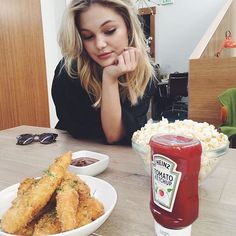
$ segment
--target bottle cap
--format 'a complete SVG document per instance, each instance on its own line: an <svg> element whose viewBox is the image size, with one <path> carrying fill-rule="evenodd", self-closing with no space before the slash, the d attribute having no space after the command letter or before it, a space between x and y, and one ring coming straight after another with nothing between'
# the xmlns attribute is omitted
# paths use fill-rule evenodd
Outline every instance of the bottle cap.
<svg viewBox="0 0 236 236"><path fill-rule="evenodd" d="M165 235L172 236L191 236L191 226L193 225L190 225L186 227L179 229L169 229L164 227L156 222L155 223L155 231L157 236L167 236Z"/></svg>

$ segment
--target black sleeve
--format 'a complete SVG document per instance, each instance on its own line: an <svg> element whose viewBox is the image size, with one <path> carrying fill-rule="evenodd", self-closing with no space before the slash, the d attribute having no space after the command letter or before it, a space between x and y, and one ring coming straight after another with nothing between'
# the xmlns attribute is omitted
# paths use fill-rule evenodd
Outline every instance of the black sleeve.
<svg viewBox="0 0 236 236"><path fill-rule="evenodd" d="M150 101L156 90L156 83L154 79L149 82L149 83L142 98L140 99L139 100L137 104L133 106L127 101L125 101L122 107L122 118L125 129L126 134L124 139L128 142L130 143L133 133L145 125L147 121L147 113L149 108L150 102Z"/></svg>
<svg viewBox="0 0 236 236"><path fill-rule="evenodd" d="M104 134L101 126L100 115L100 111L98 108L97 110L92 107L92 102L85 90L81 86L79 78L71 78L68 74L64 67L62 59L56 68L55 73L52 85L52 97L55 105L57 116L59 120L55 128L65 130L69 132L73 137L78 138L103 138Z"/></svg>

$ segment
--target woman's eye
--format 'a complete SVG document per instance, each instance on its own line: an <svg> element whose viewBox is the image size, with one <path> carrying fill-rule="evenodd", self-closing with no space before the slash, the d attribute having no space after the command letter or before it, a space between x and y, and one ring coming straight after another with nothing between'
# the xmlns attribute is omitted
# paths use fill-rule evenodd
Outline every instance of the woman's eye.
<svg viewBox="0 0 236 236"><path fill-rule="evenodd" d="M82 39L85 40L89 40L93 38L93 35L81 35Z"/></svg>
<svg viewBox="0 0 236 236"><path fill-rule="evenodd" d="M106 36L107 35L110 35L114 33L116 30L115 28L110 30L105 31Z"/></svg>

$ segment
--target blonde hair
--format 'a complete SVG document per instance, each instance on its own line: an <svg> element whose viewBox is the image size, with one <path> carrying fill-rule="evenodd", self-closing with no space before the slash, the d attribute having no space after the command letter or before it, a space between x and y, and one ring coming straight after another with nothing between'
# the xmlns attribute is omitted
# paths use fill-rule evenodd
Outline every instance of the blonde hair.
<svg viewBox="0 0 236 236"><path fill-rule="evenodd" d="M82 87L86 90L93 101L95 107L100 107L102 84L101 78L102 79L101 69L99 65L90 58L83 46L82 40L77 25L77 18L81 12L87 10L91 4L96 3L115 10L118 14L122 16L127 27L128 33L129 46L134 47L140 50L141 57L135 70L129 73L124 77L119 78L119 84L120 94L122 99L128 98L132 105L136 104L139 98L143 96L146 87L154 75L154 71L149 54L147 52L145 38L139 18L137 10L130 0L72 0L65 12L59 33L59 44L63 56L65 60L65 67L68 73L72 78L79 75ZM75 59L77 62L77 72L72 68L72 64Z"/></svg>

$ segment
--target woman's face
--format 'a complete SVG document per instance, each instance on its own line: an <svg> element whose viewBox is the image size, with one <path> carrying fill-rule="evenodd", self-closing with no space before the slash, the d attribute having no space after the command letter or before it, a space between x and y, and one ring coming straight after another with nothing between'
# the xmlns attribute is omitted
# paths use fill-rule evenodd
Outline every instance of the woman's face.
<svg viewBox="0 0 236 236"><path fill-rule="evenodd" d="M99 4L92 4L87 11L80 13L79 23L80 21L79 29L82 39L83 45L90 57L103 68L116 63L117 56L121 54L128 45L128 33L126 25L122 17L116 12L112 8L105 7Z"/></svg>

